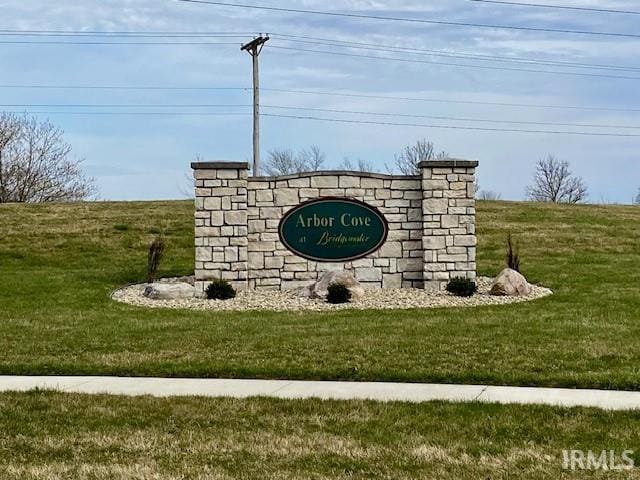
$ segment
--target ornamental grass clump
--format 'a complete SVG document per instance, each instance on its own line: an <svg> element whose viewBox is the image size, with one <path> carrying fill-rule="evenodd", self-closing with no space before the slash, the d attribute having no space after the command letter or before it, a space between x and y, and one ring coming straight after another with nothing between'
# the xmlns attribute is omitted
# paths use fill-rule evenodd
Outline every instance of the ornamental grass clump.
<svg viewBox="0 0 640 480"><path fill-rule="evenodd" d="M163 237L161 235L156 237L149 247L147 267L147 283L152 283L156 281L158 275L158 271L166 248L166 243Z"/></svg>
<svg viewBox="0 0 640 480"><path fill-rule="evenodd" d="M333 304L341 304L350 302L352 296L351 292L348 287L340 283L333 283L328 286L327 302Z"/></svg>
<svg viewBox="0 0 640 480"><path fill-rule="evenodd" d="M457 296L462 297L470 297L477 292L477 286L475 282L469 279L460 277L457 277L450 280L446 287L447 291Z"/></svg>
<svg viewBox="0 0 640 480"><path fill-rule="evenodd" d="M510 232L507 237L506 250L506 263L507 267L520 273L520 259L518 246L513 242L512 237Z"/></svg>
<svg viewBox="0 0 640 480"><path fill-rule="evenodd" d="M234 288L227 280L221 279L216 279L211 282L208 286L206 290L206 295L209 300L227 300L235 298L236 294L236 290Z"/></svg>

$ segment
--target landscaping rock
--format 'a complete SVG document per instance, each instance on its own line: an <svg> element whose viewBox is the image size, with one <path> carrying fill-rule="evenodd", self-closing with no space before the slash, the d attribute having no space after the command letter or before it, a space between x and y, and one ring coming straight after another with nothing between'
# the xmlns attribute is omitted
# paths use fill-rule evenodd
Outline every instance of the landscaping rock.
<svg viewBox="0 0 640 480"><path fill-rule="evenodd" d="M344 271L332 271L326 272L320 277L316 283L302 289L299 296L311 298L325 299L328 293L328 286L333 283L339 283L347 287L350 291L352 295L352 299L359 299L364 297L365 292L361 285L350 272L342 270Z"/></svg>
<svg viewBox="0 0 640 480"><path fill-rule="evenodd" d="M210 311L254 311L258 310L273 311L312 311L317 312L350 309L365 310L374 309L378 310L397 309L464 307L495 305L504 305L525 302L551 295L551 290L539 286L531 285L531 294L527 296L492 296L488 294L494 279L485 277L477 277L478 293L471 297L459 297L453 296L444 291L427 291L420 289L402 288L368 289L363 297L344 304L330 304L325 299L307 298L299 296L299 292L288 291L256 290L239 291L236 298L220 302L213 302L203 298L192 297L173 300L153 300L143 295L148 284L132 285L116 290L111 297L116 301L148 308L171 308ZM163 279L163 283L178 279Z"/></svg>
<svg viewBox="0 0 640 480"><path fill-rule="evenodd" d="M195 288L190 284L180 282L182 283L157 283L149 284L145 289L143 295L148 298L154 300L173 300L194 298L195 294Z"/></svg>
<svg viewBox="0 0 640 480"><path fill-rule="evenodd" d="M524 276L518 272L512 269L506 268L498 275L493 284L490 291L490 295L499 296L527 296L531 294L531 287Z"/></svg>
<svg viewBox="0 0 640 480"><path fill-rule="evenodd" d="M169 283L173 284L178 283L185 283L190 285L195 286L195 275L190 275L188 276L175 277L165 278L161 278L156 281L159 283Z"/></svg>

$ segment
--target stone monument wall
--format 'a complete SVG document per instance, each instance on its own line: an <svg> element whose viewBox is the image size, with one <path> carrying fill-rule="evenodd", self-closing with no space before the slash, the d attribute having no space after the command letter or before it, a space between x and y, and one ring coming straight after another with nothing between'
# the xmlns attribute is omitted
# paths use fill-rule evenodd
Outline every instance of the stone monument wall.
<svg viewBox="0 0 640 480"><path fill-rule="evenodd" d="M412 288L443 289L449 279L458 276L476 279L476 247L474 185L476 162L461 160L422 162L419 176L401 176L356 172L333 171L304 173L288 176L247 178L247 163L215 162L192 164L196 183L196 262L195 267L197 291L201 294L213 278L228 279L237 289L290 289L308 285L324 271L348 269L367 288ZM378 251L362 259L344 263L326 263L307 260L292 253L279 240L278 227L281 217L302 202L322 197L346 197L356 199L378 209L388 222L389 232L386 242Z"/></svg>

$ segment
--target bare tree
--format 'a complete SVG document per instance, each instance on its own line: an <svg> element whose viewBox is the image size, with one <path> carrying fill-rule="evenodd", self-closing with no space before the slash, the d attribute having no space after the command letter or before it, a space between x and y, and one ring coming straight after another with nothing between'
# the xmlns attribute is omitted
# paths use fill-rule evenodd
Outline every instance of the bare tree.
<svg viewBox="0 0 640 480"><path fill-rule="evenodd" d="M317 171L321 169L326 160L326 156L317 145L311 145L308 149L304 149L299 152L297 157L298 159L298 166L301 170L299 171Z"/></svg>
<svg viewBox="0 0 640 480"><path fill-rule="evenodd" d="M436 152L435 148L433 143L423 139L413 144L406 146L401 153L395 156L395 168L390 168L387 165L387 170L391 173L396 170L405 175L416 175L420 174L419 164L424 161L445 159L449 156L445 151Z"/></svg>
<svg viewBox="0 0 640 480"><path fill-rule="evenodd" d="M7 203L9 194L8 193L9 185L15 182L7 177L14 172L15 166L9 160L9 147L17 141L17 137L20 131L22 123L21 118L12 116L3 113L0 117L0 203Z"/></svg>
<svg viewBox="0 0 640 480"><path fill-rule="evenodd" d="M75 201L85 199L95 194L94 180L85 176L80 167L82 160L71 160L71 146L64 141L62 131L47 121L39 122L37 118L24 115L0 114L0 203L17 202L27 202L32 203L62 201Z"/></svg>
<svg viewBox="0 0 640 480"><path fill-rule="evenodd" d="M634 200L634 202L636 205L640 205L640 187L638 190L638 193Z"/></svg>
<svg viewBox="0 0 640 480"><path fill-rule="evenodd" d="M271 150L267 159L262 168L265 174L269 176L285 175L295 173L299 171L297 161L294 152L291 150Z"/></svg>
<svg viewBox="0 0 640 480"><path fill-rule="evenodd" d="M344 157L342 163L338 166L338 170L350 171L367 172L373 172L374 170L373 164L371 162L360 159L355 163L350 159L348 157Z"/></svg>
<svg viewBox="0 0 640 480"><path fill-rule="evenodd" d="M480 190L477 195L477 199L482 200L490 200L492 201L501 200L501 194L497 192L489 190Z"/></svg>
<svg viewBox="0 0 640 480"><path fill-rule="evenodd" d="M570 169L568 162L558 160L554 155L548 155L547 157L539 160L536 166L536 172L534 177L533 184L527 187L526 192L528 198L533 201L543 202L566 203L576 204L587 199L587 187L581 178L573 175Z"/></svg>
<svg viewBox="0 0 640 480"><path fill-rule="evenodd" d="M269 176L289 175L302 172L317 171L321 169L325 161L325 154L316 146L312 146L307 149L302 150L296 154L291 150L273 150L269 152L269 156L264 164L263 169L264 173Z"/></svg>

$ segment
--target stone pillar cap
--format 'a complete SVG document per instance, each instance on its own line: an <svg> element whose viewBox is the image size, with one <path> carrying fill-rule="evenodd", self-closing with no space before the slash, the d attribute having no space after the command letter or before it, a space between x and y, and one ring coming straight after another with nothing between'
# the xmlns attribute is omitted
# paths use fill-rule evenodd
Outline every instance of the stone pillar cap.
<svg viewBox="0 0 640 480"><path fill-rule="evenodd" d="M420 168L427 168L432 167L437 168L454 167L460 167L473 168L478 166L480 162L473 160L469 160L450 158L445 159L432 160L420 162L419 165Z"/></svg>
<svg viewBox="0 0 640 480"><path fill-rule="evenodd" d="M249 168L248 162L240 162L218 161L214 161L212 162L191 162L191 168L195 170L200 169L225 169L248 170Z"/></svg>

